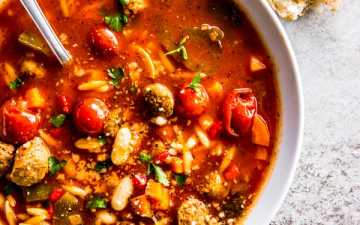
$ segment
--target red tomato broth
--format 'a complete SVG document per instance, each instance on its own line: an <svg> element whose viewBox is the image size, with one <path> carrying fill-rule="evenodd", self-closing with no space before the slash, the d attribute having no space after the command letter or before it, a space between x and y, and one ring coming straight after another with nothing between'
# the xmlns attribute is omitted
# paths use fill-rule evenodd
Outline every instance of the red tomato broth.
<svg viewBox="0 0 360 225"><path fill-rule="evenodd" d="M199 199L209 205L210 214L220 221L226 221L234 216L218 216L225 211L220 206L231 199L234 193L220 200L203 193L198 188L209 173L218 170L225 155L211 155L211 151L214 147L214 141L222 142L225 150L235 145L237 150L232 160L238 166L240 175L237 181L228 184L233 192L240 193L246 198L245 209L234 214L241 216L250 208L267 176L276 151L279 125L279 103L277 97L276 77L272 62L258 35L246 17L240 12L236 12L237 25L231 19L232 12L228 6L221 6L222 2L215 0L181 1L182 0L153 1L140 13L129 17L129 22L124 28L124 32L114 32L119 42L119 53L114 55L103 54L94 49L89 39L89 31L96 26L103 25L102 13L111 14L117 12L119 8L115 1L107 0L95 4L80 0L73 4L70 16L65 19L60 8L59 1L49 0L40 0L39 2L50 22L58 34L66 34L65 46L71 53L75 60L72 66L61 68L54 59L20 45L17 41L18 35L26 30L36 33L36 29L18 3L11 4L9 8L16 16L9 16L4 13L0 14L0 29L5 28L9 30L5 46L0 52L0 62L7 62L14 66L15 70L19 71L23 60L30 58L41 64L46 71L44 78L29 77L24 80L24 86L10 91L4 79L0 79L0 89L5 90L0 97L0 104L11 98L23 98L27 90L33 87L38 87L46 98L46 108L42 111L42 129L61 143L57 148L50 147L51 154L57 158L75 162L78 174L82 179L69 176L63 169L54 176L47 175L42 182L58 186L70 184L84 188L89 186L92 192L84 199L78 198L83 209L80 213L84 224L94 224L95 213L85 207L87 201L93 196L100 196L107 200L107 210L117 216L117 220L137 223L153 224L150 219L136 215L130 204L123 210L119 212L111 209L111 196L114 190L114 182L128 175L147 174L147 164L138 160L139 153L144 150L152 155L152 144L160 138L156 135L157 126L149 122L151 117L142 95L143 90L147 85L158 82L168 87L175 97L184 84L189 84L197 72L187 69L177 57L167 56L177 69L175 73L166 72L153 79L142 58L133 48L134 44L143 47L153 59L158 60L158 52L167 52L161 37L166 30L170 34L170 41L175 45L182 39L185 30L205 24L220 27L224 34L220 56L205 63L216 66L201 81L206 90L213 80L220 82L223 88L223 95L215 99L210 98L210 102L204 112L217 120L223 121L222 111L224 96L235 88L251 88L257 100L257 111L266 121L270 131L270 146L266 147L268 155L266 162L254 158L257 146L251 142L251 133L243 134L239 137L232 137L224 131L212 142L208 157L200 168L192 171L184 186L170 185L171 208L164 210L153 209L155 217L159 218L169 217L176 225L178 209L183 202L192 197ZM73 112L78 102L86 98L96 98L104 101L109 109L120 108L130 111L127 126L144 123L148 126L149 131L134 151L126 164L119 166L113 165L104 172L83 172L95 167L101 158L110 159L114 137L108 136L100 151L96 153L77 148L75 142L80 139L90 136L96 139L97 135L87 134L76 129L73 113L66 113L65 123L58 132L62 136L52 135L53 125L48 121L52 116L63 113L57 99L62 95L71 97ZM112 87L107 92L81 91L77 88L81 83L93 80L111 80L107 74L107 69L116 67L124 67L125 75L118 88ZM175 112L169 120L172 127L176 126L184 132L183 136L185 140L194 135L194 130L198 117L188 118L176 110L177 99L175 105ZM260 74L254 74L249 69L249 56L255 56L267 66L266 71ZM132 71L128 65L134 61L142 71L139 78L135 82L128 76ZM17 199L17 205L35 206L39 207L39 204L25 202L20 190L13 194ZM171 171L171 166L167 163L158 165L166 172ZM144 190L136 189L131 198L144 194ZM85 75L75 75L75 68L84 69ZM198 47L190 44L186 45L189 54ZM130 86L136 82L136 94L129 92ZM1 181L1 188L10 182L4 177ZM16 213L25 213L24 207L16 207ZM247 186L245 190L237 190L239 183ZM148 175L146 180L155 179L153 175ZM100 74L92 74L91 70L100 71ZM182 158L182 152L173 157ZM180 76L192 72L192 76ZM170 145L164 141L166 146Z"/></svg>

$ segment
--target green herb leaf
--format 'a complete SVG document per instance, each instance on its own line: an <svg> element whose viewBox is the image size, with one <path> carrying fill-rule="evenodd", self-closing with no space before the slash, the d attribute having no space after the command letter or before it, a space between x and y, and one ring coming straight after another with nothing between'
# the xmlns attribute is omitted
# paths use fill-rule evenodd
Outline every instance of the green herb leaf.
<svg viewBox="0 0 360 225"><path fill-rule="evenodd" d="M112 81L113 86L118 87L119 85L119 84L124 77L125 76L125 72L124 72L123 68L117 67L119 68L109 68L107 71L107 75L112 78L112 79L111 83Z"/></svg>
<svg viewBox="0 0 360 225"><path fill-rule="evenodd" d="M104 161L98 162L97 163L95 166L95 170L98 172L102 172L106 169L112 166L113 165L111 160L109 159Z"/></svg>
<svg viewBox="0 0 360 225"><path fill-rule="evenodd" d="M52 156L48 158L49 170L50 175L54 175L58 172L65 166L66 162L67 161L63 160L59 161L59 160Z"/></svg>
<svg viewBox="0 0 360 225"><path fill-rule="evenodd" d="M59 115L54 115L56 116L51 117L49 122L55 127L58 128L62 127L65 121L66 117L66 115L64 114L57 114Z"/></svg>
<svg viewBox="0 0 360 225"><path fill-rule="evenodd" d="M119 0L120 4L124 6L124 5L128 5L129 4L129 0Z"/></svg>
<svg viewBox="0 0 360 225"><path fill-rule="evenodd" d="M101 197L95 197L91 199L87 202L86 207L88 209L103 209L107 208L107 203L105 199Z"/></svg>
<svg viewBox="0 0 360 225"><path fill-rule="evenodd" d="M185 36L179 43L179 45L175 49L170 51L166 53L165 54L165 55L169 55L180 54L180 56L183 60L187 61L189 57L188 56L187 50L185 46L186 41L189 39L189 36Z"/></svg>
<svg viewBox="0 0 360 225"><path fill-rule="evenodd" d="M99 137L98 135L98 140L101 145L105 145L107 142L107 140L105 136L104 135L100 135Z"/></svg>
<svg viewBox="0 0 360 225"><path fill-rule="evenodd" d="M12 90L14 90L22 86L23 84L24 86L24 82L19 78L18 78L13 81L9 83L9 88Z"/></svg>
<svg viewBox="0 0 360 225"><path fill-rule="evenodd" d="M179 186L183 186L185 184L186 180L186 176L181 174L175 174L175 179L177 183Z"/></svg>
<svg viewBox="0 0 360 225"><path fill-rule="evenodd" d="M144 152L141 152L139 156L140 161L147 163L151 161L152 159L151 155L148 154Z"/></svg>
<svg viewBox="0 0 360 225"><path fill-rule="evenodd" d="M16 188L16 186L12 183L8 183L10 184L5 185L3 189L3 194L6 196L11 194L14 193L14 192Z"/></svg>
<svg viewBox="0 0 360 225"><path fill-rule="evenodd" d="M107 26L111 29L117 32L118 32L122 31L123 27L128 23L128 17L125 15L121 14L118 14L114 15L109 15L104 17L104 21Z"/></svg>
<svg viewBox="0 0 360 225"><path fill-rule="evenodd" d="M168 180L167 176L163 170L162 169L162 168L151 163L150 164L150 171L153 171L155 175L155 178L157 181L165 186L169 186L170 184L169 180Z"/></svg>
<svg viewBox="0 0 360 225"><path fill-rule="evenodd" d="M192 90L197 91L197 89L199 86L201 82L201 77L200 73L197 73L190 84L189 83L189 88L194 89Z"/></svg>

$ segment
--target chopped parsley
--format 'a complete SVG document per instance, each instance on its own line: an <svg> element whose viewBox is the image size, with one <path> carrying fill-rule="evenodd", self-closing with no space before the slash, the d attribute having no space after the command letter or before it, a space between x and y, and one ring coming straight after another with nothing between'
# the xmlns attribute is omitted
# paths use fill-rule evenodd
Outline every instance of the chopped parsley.
<svg viewBox="0 0 360 225"><path fill-rule="evenodd" d="M57 114L59 115L54 115L56 116L51 117L49 122L55 127L58 128L62 127L65 121L66 117L66 115L64 114Z"/></svg>
<svg viewBox="0 0 360 225"><path fill-rule="evenodd" d="M144 152L141 152L139 156L140 161L147 163L151 161L152 159L151 155L148 154Z"/></svg>
<svg viewBox="0 0 360 225"><path fill-rule="evenodd" d="M107 26L114 31L118 32L122 31L123 27L128 23L128 18L126 15L120 14L116 14L114 15L109 15L104 17L104 21Z"/></svg>
<svg viewBox="0 0 360 225"><path fill-rule="evenodd" d="M59 160L52 156L48 158L49 169L50 175L54 175L58 172L65 166L66 162L65 160Z"/></svg>
<svg viewBox="0 0 360 225"><path fill-rule="evenodd" d="M111 160L109 159L104 161L98 162L97 163L95 166L95 170L98 172L104 172L104 170L105 170L112 166L113 165Z"/></svg>
<svg viewBox="0 0 360 225"><path fill-rule="evenodd" d="M201 77L200 73L197 73L189 85L189 88L194 89L192 90L197 91L197 89L199 86L201 81Z"/></svg>
<svg viewBox="0 0 360 225"><path fill-rule="evenodd" d="M165 53L165 55L169 55L180 54L180 56L183 60L187 61L189 57L188 56L187 50L185 46L186 41L189 39L189 36L185 36L179 43L177 47L173 50L169 51L170 52Z"/></svg>
<svg viewBox="0 0 360 225"><path fill-rule="evenodd" d="M103 209L107 208L107 203L105 199L101 197L95 197L91 199L87 202L86 207L88 209Z"/></svg>
<svg viewBox="0 0 360 225"><path fill-rule="evenodd" d="M119 3L124 6L124 5L128 5L129 4L129 0L119 0Z"/></svg>
<svg viewBox="0 0 360 225"><path fill-rule="evenodd" d="M170 184L169 180L168 179L166 174L161 167L157 166L152 163L149 163L148 168L148 174L152 174L152 172L155 176L155 180L164 185L165 186L169 186Z"/></svg>
<svg viewBox="0 0 360 225"><path fill-rule="evenodd" d="M14 90L22 86L23 84L24 86L24 83L22 79L19 78L15 79L16 80L10 82L9 84L9 88L12 90Z"/></svg>
<svg viewBox="0 0 360 225"><path fill-rule="evenodd" d="M119 84L124 77L125 76L125 72L124 72L123 68L119 67L117 68L109 68L107 71L107 75L111 78L112 78L111 82L113 86L118 87L119 85Z"/></svg>
<svg viewBox="0 0 360 225"><path fill-rule="evenodd" d="M175 174L175 179L178 185L180 186L184 186L186 181L186 176L181 174Z"/></svg>

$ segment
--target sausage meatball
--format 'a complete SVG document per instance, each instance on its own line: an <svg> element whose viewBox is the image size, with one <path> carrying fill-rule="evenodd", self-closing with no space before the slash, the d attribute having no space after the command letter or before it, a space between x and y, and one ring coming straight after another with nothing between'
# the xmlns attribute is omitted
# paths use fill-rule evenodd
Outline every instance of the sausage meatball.
<svg viewBox="0 0 360 225"><path fill-rule="evenodd" d="M14 147L11 145L10 145L0 142L0 177L4 175L6 173L10 166L10 164L13 159L15 151Z"/></svg>
<svg viewBox="0 0 360 225"><path fill-rule="evenodd" d="M17 149L13 167L10 176L10 180L20 186L30 186L34 184L38 183L45 177L48 172L48 159L50 156L50 152L48 147L40 137L36 137L32 140L27 142Z"/></svg>

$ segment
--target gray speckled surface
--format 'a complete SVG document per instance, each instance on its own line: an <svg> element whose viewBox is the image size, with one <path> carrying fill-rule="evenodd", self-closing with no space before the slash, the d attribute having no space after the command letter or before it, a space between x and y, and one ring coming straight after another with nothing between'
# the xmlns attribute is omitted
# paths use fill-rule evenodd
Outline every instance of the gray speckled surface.
<svg viewBox="0 0 360 225"><path fill-rule="evenodd" d="M294 47L300 67L304 92L305 106L305 133L301 157L294 181L283 205L271 225L360 225L360 219L360 68L360 0L346 0L343 8L335 14L327 13L321 15L313 13L293 23L284 23Z"/></svg>

